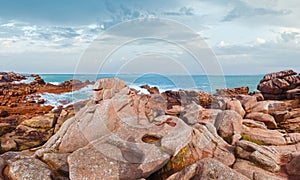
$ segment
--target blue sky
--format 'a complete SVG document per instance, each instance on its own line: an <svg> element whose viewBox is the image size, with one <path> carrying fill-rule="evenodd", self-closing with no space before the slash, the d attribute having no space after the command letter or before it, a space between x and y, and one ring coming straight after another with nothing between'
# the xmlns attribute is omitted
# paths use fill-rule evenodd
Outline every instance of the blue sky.
<svg viewBox="0 0 300 180"><path fill-rule="evenodd" d="M138 18L164 18L174 20L188 26L202 37L215 54L225 74L261 74L291 68L300 72L300 1L296 0L202 0L138 0L59 0L46 1L42 0L0 0L0 71L9 71L47 73L73 73L82 55L92 42L104 32L118 23ZM198 73L197 69L190 68L192 73ZM141 43L132 45L140 48ZM115 57L122 59L122 55ZM170 48L165 50L172 52ZM114 67L114 62L110 65Z"/></svg>

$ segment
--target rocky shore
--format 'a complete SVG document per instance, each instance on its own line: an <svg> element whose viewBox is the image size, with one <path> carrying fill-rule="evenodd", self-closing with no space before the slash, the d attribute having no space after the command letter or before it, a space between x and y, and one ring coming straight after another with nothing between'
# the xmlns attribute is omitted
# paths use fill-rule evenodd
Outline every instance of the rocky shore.
<svg viewBox="0 0 300 180"><path fill-rule="evenodd" d="M0 124L1 142L0 171L0 179L137 179L235 179L239 180L244 179L258 180L269 179L300 179L300 104L299 100L300 76L295 72L290 70L265 75L258 86L259 92L249 92L249 88L245 87L217 90L216 94L210 94L194 90L167 91L160 93L158 88L143 86L150 94L141 94L136 90L129 87L122 80L114 78L97 80L93 87L93 94L87 102L81 103L79 112L75 113L72 107L60 108L52 111L52 107L43 106L33 99L29 101L30 95L48 91L61 93L71 90L74 82L65 83L57 86L47 84L37 77L31 85L21 84L14 84L9 80L0 85L0 95L2 99ZM78 83L78 89L88 83Z"/></svg>

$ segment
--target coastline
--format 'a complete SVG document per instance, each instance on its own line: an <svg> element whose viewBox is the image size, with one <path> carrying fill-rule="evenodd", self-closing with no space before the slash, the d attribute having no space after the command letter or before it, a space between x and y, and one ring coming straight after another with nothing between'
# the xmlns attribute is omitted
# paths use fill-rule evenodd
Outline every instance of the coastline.
<svg viewBox="0 0 300 180"><path fill-rule="evenodd" d="M260 175L267 179L282 178L300 178L299 159L297 148L300 144L300 117L299 94L300 76L295 72L291 70L264 75L257 87L261 92L249 92L249 87L243 87L220 89L213 94L196 90L172 90L161 92L157 87L143 86L150 93L144 94L130 87L123 81L119 79L105 78L94 82L73 80L57 85L47 83L38 75L32 75L34 81L27 84L13 84L12 81L25 79L22 75L10 74L11 78L2 78L8 81L1 84L2 89L1 122L1 152L0 165L3 177L23 177L21 173L13 171L14 167L24 168L26 163L32 163L35 170L31 172L40 177L81 179L94 177L125 179L175 179L186 178L192 175L204 178L210 173L214 171L213 177L223 176L227 178L245 179ZM73 106L61 107L56 108L42 105L47 99L37 101L37 94L48 93L60 94L80 89L88 85L93 85L93 92L91 98L86 101L78 103ZM199 169L206 169L206 171L190 170L194 168ZM23 169L25 173L31 169ZM127 169L123 173L122 168Z"/></svg>

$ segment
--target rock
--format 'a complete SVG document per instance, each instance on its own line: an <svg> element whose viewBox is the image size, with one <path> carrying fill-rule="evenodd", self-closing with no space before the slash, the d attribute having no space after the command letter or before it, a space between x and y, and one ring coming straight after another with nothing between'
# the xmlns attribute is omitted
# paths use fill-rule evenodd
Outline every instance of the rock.
<svg viewBox="0 0 300 180"><path fill-rule="evenodd" d="M259 84L257 88L259 90L263 93L277 95L282 93L284 91L278 87L274 84L272 80L268 80L270 81L265 81Z"/></svg>
<svg viewBox="0 0 300 180"><path fill-rule="evenodd" d="M192 102L192 103L184 107L184 108L180 117L182 119L189 125L193 125L199 122L200 111L204 109L204 108L194 102Z"/></svg>
<svg viewBox="0 0 300 180"><path fill-rule="evenodd" d="M166 99L168 104L168 108L169 108L175 105L186 106L193 102L194 102L199 105L200 105L205 108L210 106L212 101L211 96L209 93L193 90L181 90L177 91L166 91L162 93L162 96Z"/></svg>
<svg viewBox="0 0 300 180"><path fill-rule="evenodd" d="M267 130L267 125L266 127L265 123L257 121L256 121L249 119L243 119L242 124L243 122L243 126L244 125L251 128L258 128Z"/></svg>
<svg viewBox="0 0 300 180"><path fill-rule="evenodd" d="M165 111L165 112L167 115L171 115L176 116L181 114L184 108L180 106L176 105L174 106L172 106L172 108Z"/></svg>
<svg viewBox="0 0 300 180"><path fill-rule="evenodd" d="M287 108L286 104L284 102L280 101L271 101L267 100L269 101L261 101L254 104L252 104L251 108L251 112L262 112L268 114L270 114L275 111L279 111L286 110Z"/></svg>
<svg viewBox="0 0 300 180"><path fill-rule="evenodd" d="M285 178L278 176L275 175L267 171L256 166L255 165L255 164L245 160L239 159L238 158L235 164L234 163L233 169L249 178L249 179L254 180L258 180L256 179L263 180L270 180L268 179L277 180L284 180Z"/></svg>
<svg viewBox="0 0 300 180"><path fill-rule="evenodd" d="M239 158L245 159L250 161L262 168L268 171L272 172L276 172L280 170L280 168L278 164L279 160L279 155L277 151L276 153L276 150L263 147L251 142L242 140L237 143L236 153Z"/></svg>
<svg viewBox="0 0 300 180"><path fill-rule="evenodd" d="M116 92L117 93L121 91L121 89L122 89L126 87L126 83L123 81L117 78L106 78L96 81L96 82L93 87L94 93L93 99L95 102L99 102L99 101L112 98Z"/></svg>
<svg viewBox="0 0 300 180"><path fill-rule="evenodd" d="M274 118L276 122L276 123L280 123L285 122L289 117L290 119L290 112L286 110L287 111L276 111L272 113L272 115Z"/></svg>
<svg viewBox="0 0 300 180"><path fill-rule="evenodd" d="M286 136L286 140L288 144L295 144L300 142L300 133L290 133Z"/></svg>
<svg viewBox="0 0 300 180"><path fill-rule="evenodd" d="M248 113L250 112L252 104L258 103L257 102L257 98L255 96L243 95L239 95L241 96L237 96L237 98L241 103L245 111Z"/></svg>
<svg viewBox="0 0 300 180"><path fill-rule="evenodd" d="M282 134L276 130L267 130L256 128L250 128L246 130L242 133L242 138L249 141L254 142L257 144L262 145L285 145L286 143L285 139L284 139Z"/></svg>
<svg viewBox="0 0 300 180"><path fill-rule="evenodd" d="M263 78L261 82L267 81L272 79L279 78L283 78L287 76L290 76L298 74L292 70L285 70L287 71L282 71L274 73L266 74Z"/></svg>
<svg viewBox="0 0 300 180"><path fill-rule="evenodd" d="M18 147L19 150L23 150L38 146L42 144L48 140L53 134L53 129L38 129L32 128L24 125L20 125L18 126L17 126L14 138L13 138L16 143L17 143Z"/></svg>
<svg viewBox="0 0 300 180"><path fill-rule="evenodd" d="M52 168L53 169L62 176L69 177L69 166L67 162L67 157L71 154L67 153L61 153L63 154L57 153L47 153L43 154L42 160L51 166Z"/></svg>
<svg viewBox="0 0 300 180"><path fill-rule="evenodd" d="M282 124L282 126L283 128L289 132L300 132L300 117L296 117L298 118L288 119Z"/></svg>
<svg viewBox="0 0 300 180"><path fill-rule="evenodd" d="M151 87L148 85L141 85L143 86L139 86L144 89L145 89L151 94L160 94L159 89L156 87Z"/></svg>
<svg viewBox="0 0 300 180"><path fill-rule="evenodd" d="M260 92L254 91L256 92L252 92L248 94L256 98L258 102L259 101L263 101L264 99L264 97L261 92Z"/></svg>
<svg viewBox="0 0 300 180"><path fill-rule="evenodd" d="M270 129L278 128L277 127L277 125L275 121L274 117L268 114L263 113L259 112L253 112L246 115L247 120L248 119L251 119L265 123L266 126Z"/></svg>
<svg viewBox="0 0 300 180"><path fill-rule="evenodd" d="M44 104L45 102L45 100L43 99L39 99L38 102L38 104Z"/></svg>
<svg viewBox="0 0 300 180"><path fill-rule="evenodd" d="M235 88L229 89L231 88L221 89L217 89L216 91L216 95L222 96L225 97L234 97L240 95L248 95L249 91L249 87L246 87L242 86L244 87Z"/></svg>
<svg viewBox="0 0 300 180"><path fill-rule="evenodd" d="M294 76L294 75L298 74L291 70L287 70L289 71L283 71L276 73L272 73L265 76L263 80L261 80L259 86L258 84L258 88L262 93L265 99L276 100L294 99L295 98L295 94L299 93L297 86L300 85L300 75Z"/></svg>
<svg viewBox="0 0 300 180"><path fill-rule="evenodd" d="M219 135L230 144L234 142L233 136L236 134L241 134L242 130L242 117L236 112L231 110L227 110L220 113L219 114L215 123L215 126Z"/></svg>
<svg viewBox="0 0 300 180"><path fill-rule="evenodd" d="M174 174L167 179L169 180L173 180L182 179L186 180L191 179L225 179L240 180L244 180L248 179L248 178L234 170L226 166L220 162L214 159L210 158L205 158L187 167L181 171L177 173Z"/></svg>
<svg viewBox="0 0 300 180"><path fill-rule="evenodd" d="M3 171L7 164L7 163L1 156L0 158L0 179L4 179L3 175Z"/></svg>
<svg viewBox="0 0 300 180"><path fill-rule="evenodd" d="M23 121L22 124L29 127L34 128L50 129L51 128L54 126L54 122L55 118L54 114L48 113L50 114L46 114L41 116L34 117L30 119L26 120Z"/></svg>
<svg viewBox="0 0 300 180"><path fill-rule="evenodd" d="M284 77L284 81L285 80L291 84L296 85L300 85L300 75L296 76L288 76Z"/></svg>
<svg viewBox="0 0 300 180"><path fill-rule="evenodd" d="M36 159L28 159L30 158L26 159L18 160L9 164L8 163L8 167L6 178L13 179L42 179L47 180L47 179L51 180L54 176L54 175L51 170L47 165Z"/></svg>
<svg viewBox="0 0 300 180"><path fill-rule="evenodd" d="M299 97L300 92L300 88L295 88L297 89L288 90L286 93L287 99L294 99Z"/></svg>
<svg viewBox="0 0 300 180"><path fill-rule="evenodd" d="M27 103L35 103L37 102L33 99L29 99L28 98Z"/></svg>
<svg viewBox="0 0 300 180"><path fill-rule="evenodd" d="M230 100L230 101L226 103L226 110L231 110L235 111L243 117L244 117L246 113L242 106L241 102L240 101L236 99L234 99Z"/></svg>
<svg viewBox="0 0 300 180"><path fill-rule="evenodd" d="M271 81L275 84L273 85L275 85L281 89L286 89L284 90L289 89L291 88L291 86L287 81L283 79L276 78Z"/></svg>
<svg viewBox="0 0 300 180"><path fill-rule="evenodd" d="M300 176L300 156L298 156L294 158L286 165L287 173L290 175L295 175Z"/></svg>
<svg viewBox="0 0 300 180"><path fill-rule="evenodd" d="M9 114L6 110L2 109L0 111L0 117L5 117L9 116Z"/></svg>

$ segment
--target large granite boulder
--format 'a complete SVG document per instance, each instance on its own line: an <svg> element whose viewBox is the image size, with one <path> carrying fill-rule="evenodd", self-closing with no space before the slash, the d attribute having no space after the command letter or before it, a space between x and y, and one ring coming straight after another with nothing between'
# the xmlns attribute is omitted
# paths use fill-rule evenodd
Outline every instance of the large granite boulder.
<svg viewBox="0 0 300 180"><path fill-rule="evenodd" d="M260 82L260 83L257 87L257 89L261 91L265 99L280 100L287 99L291 99L295 97L293 94L294 91L296 93L300 91L296 91L292 90L296 88L300 85L300 75L296 75L298 74L292 70L285 70L287 71L282 71L274 73L266 74Z"/></svg>

